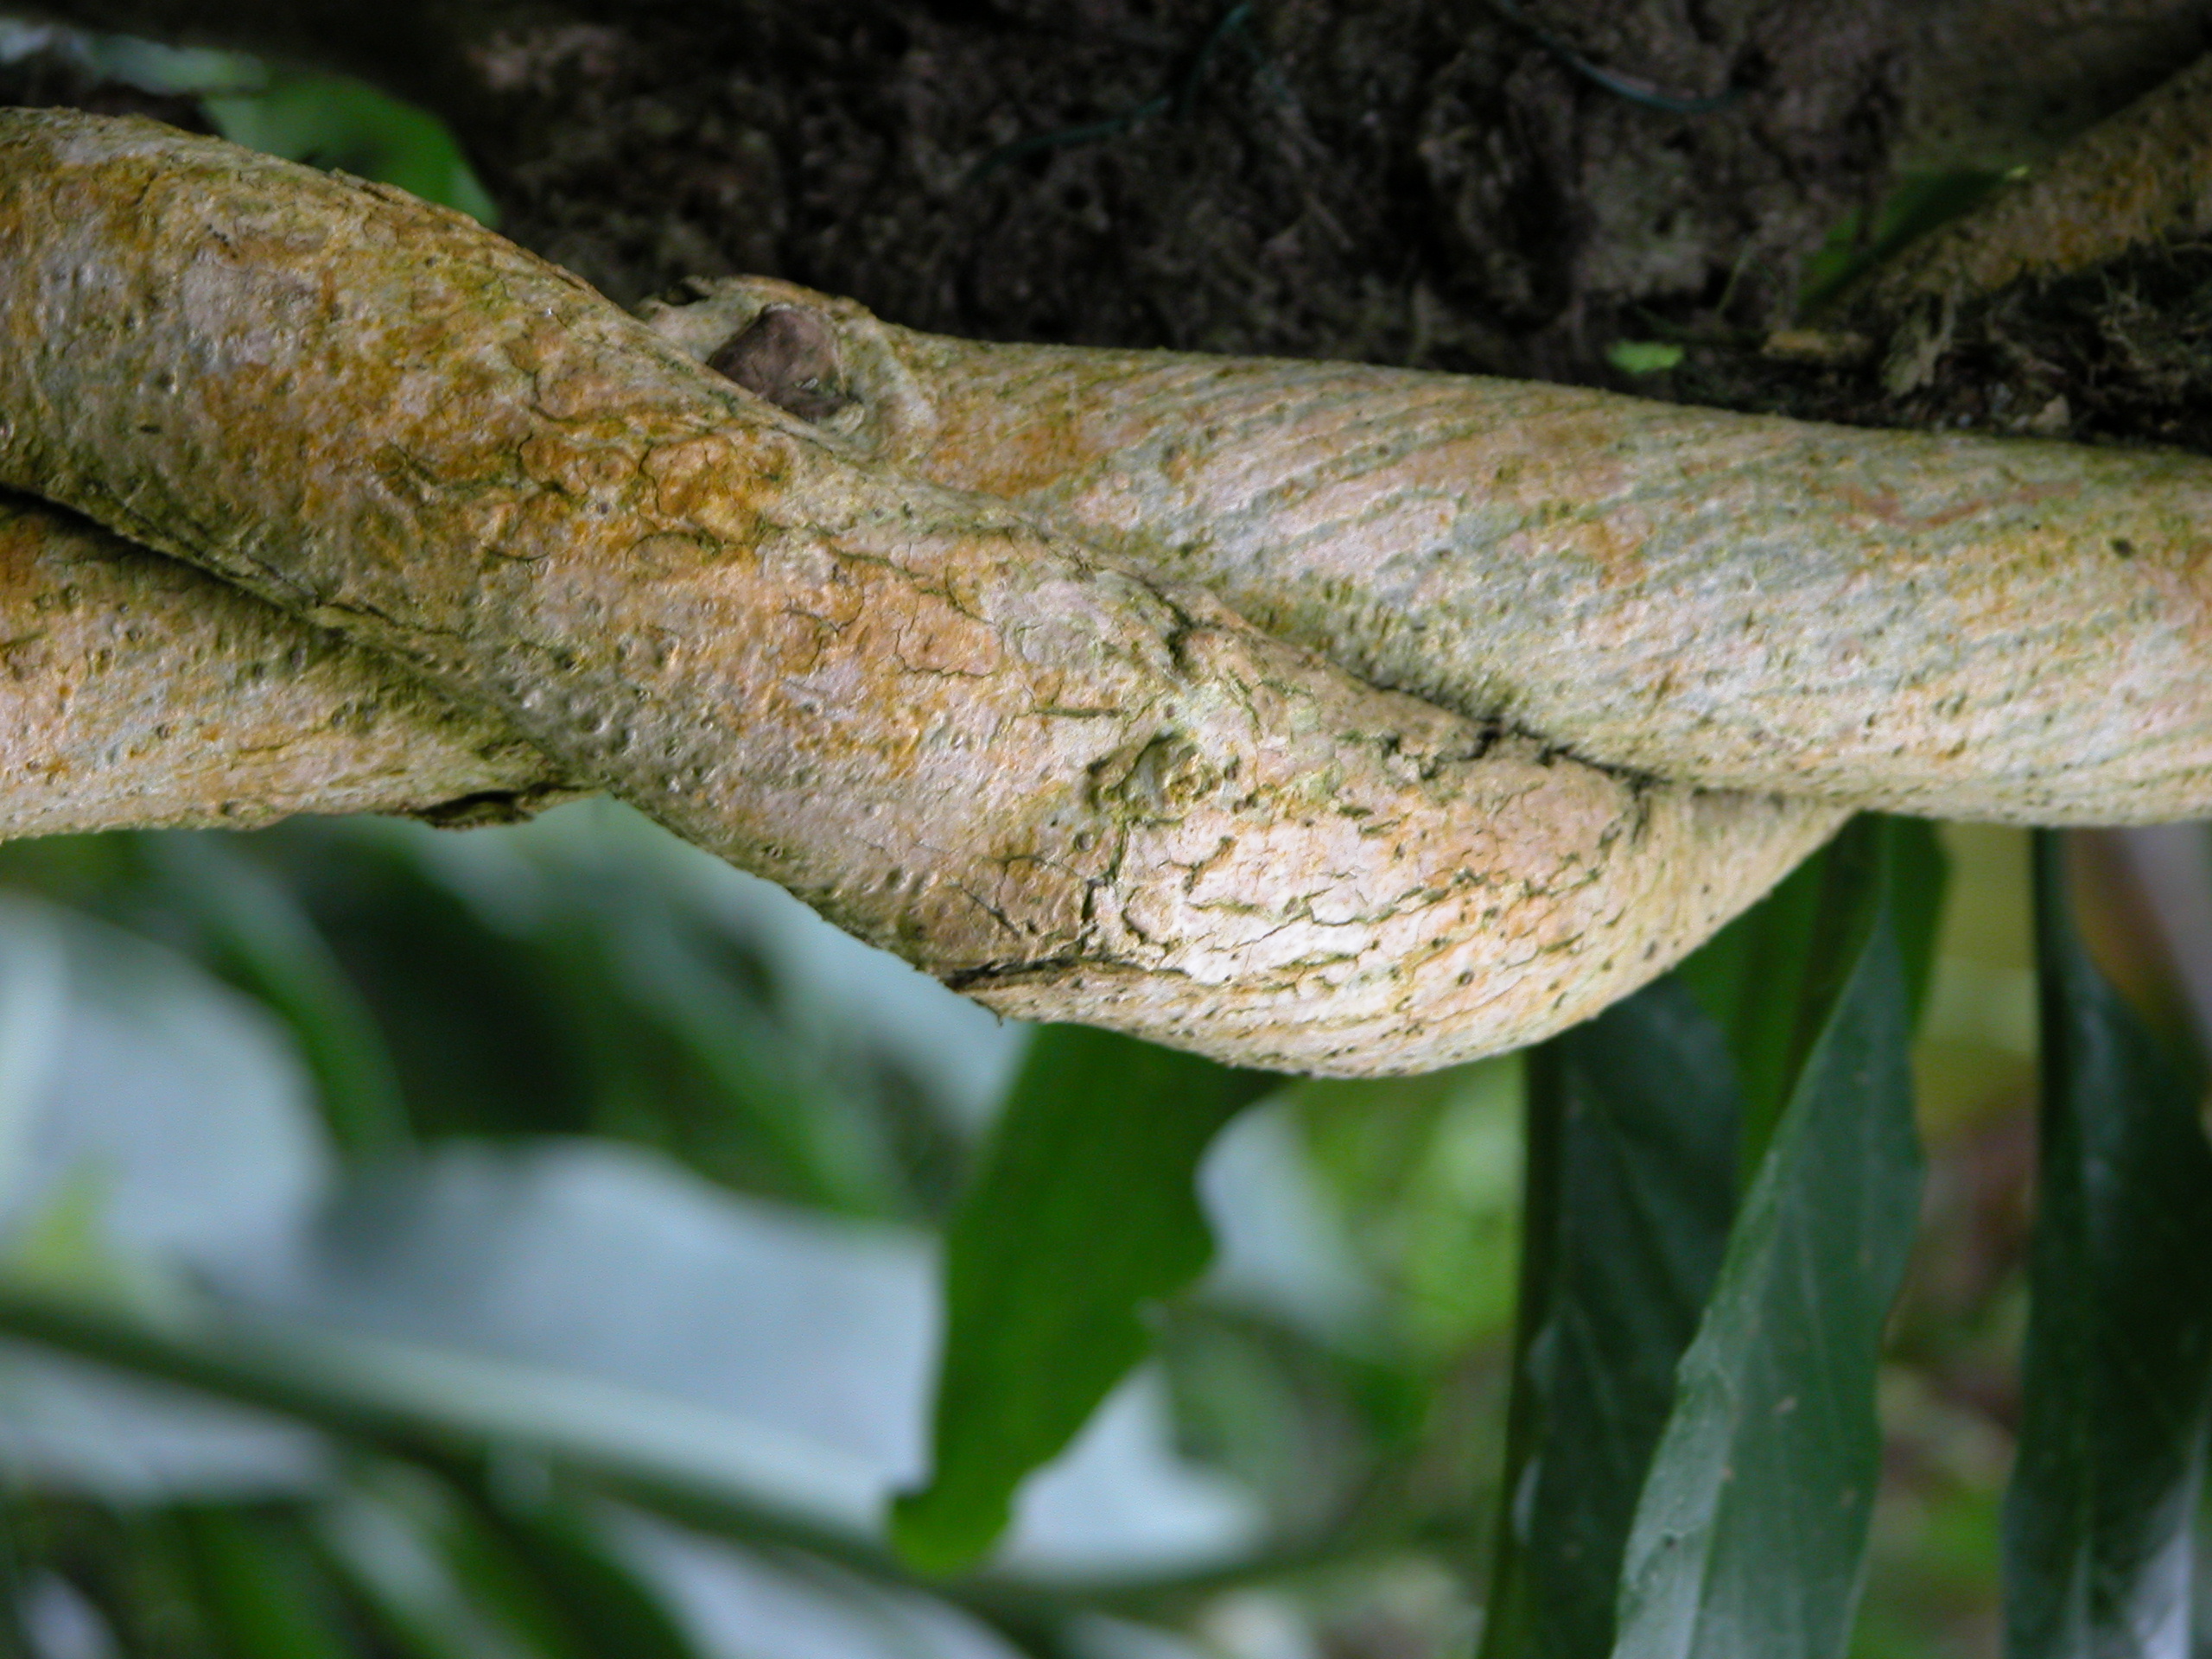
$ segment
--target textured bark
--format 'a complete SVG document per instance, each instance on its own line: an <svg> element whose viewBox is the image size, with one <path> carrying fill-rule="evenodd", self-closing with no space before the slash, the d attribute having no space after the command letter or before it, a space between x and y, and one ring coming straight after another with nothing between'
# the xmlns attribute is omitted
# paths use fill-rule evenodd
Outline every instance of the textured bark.
<svg viewBox="0 0 2212 1659"><path fill-rule="evenodd" d="M0 372L0 474L232 576L302 620L29 505L0 519L0 643L15 690L1 805L15 834L129 822L239 822L303 808L493 815L602 783L950 979L1020 1012L1106 1020L1259 1062L1340 1071L1415 1066L1529 1039L1655 973L1767 885L1853 804L2035 822L2158 820L2207 810L2212 716L2190 670L2207 633L2196 548L2212 468L2184 457L1834 429L1690 411L1569 389L1352 367L966 343L886 327L854 304L760 279L715 285L639 328L564 275L410 199L145 128L63 116L10 118L0 175L0 233L22 257L0 319L15 351ZM1250 631L1198 588L1270 630L1409 698L1379 693ZM2139 150L2171 96L2088 143ZM670 343L814 424L784 418L666 351ZM1982 248L2032 239L2005 202ZM1609 773L1586 760L1760 795Z"/></svg>
<svg viewBox="0 0 2212 1659"><path fill-rule="evenodd" d="M2207 810L2212 713L2191 667L2204 632L2192 539L2212 469L2186 458L1749 421L1552 387L1312 365L978 345L887 327L854 304L762 279L736 279L693 303L651 309L655 327L694 358L721 353L744 381L902 470L1015 500L1033 520L1104 549L1151 578L1204 585L1246 617L1363 675L1473 717L1518 727L1592 760L1699 781L1939 816L2043 823L2158 822ZM143 675L147 695L77 702L73 720L15 720L18 826L223 819L250 810L436 810L455 798L531 798L555 776L483 717L454 734L451 709L373 658L350 652L157 563L125 558L168 631L118 666ZM66 524L38 571L17 570L12 641L69 625L120 638L123 576ZM73 757L136 754L130 796L109 798L103 773ZM321 674L294 694L260 663L313 652ZM194 689L159 664L219 664L235 652L243 665ZM747 331L759 318L816 320L796 355L791 331ZM296 787L277 792L275 759L296 744ZM249 651L225 642L251 619L264 632ZM17 566L29 546L27 508L14 518ZM59 697L49 677L18 674L19 684ZM233 751L243 768L225 785L213 769Z"/></svg>
<svg viewBox="0 0 2212 1659"><path fill-rule="evenodd" d="M620 792L686 836L781 881L841 924L1013 1013L1102 1022L1256 1064L1345 1072L1419 1068L1530 1040L1656 974L1827 831L1830 810L1622 778L1348 676L1250 627L1198 588L1157 589L990 501L901 480L702 369L562 272L412 199L138 124L23 113L0 118L0 229L15 274L0 302L0 481L48 496L407 664L453 698L499 716L574 778ZM1716 873L1676 857L1718 832L1735 836L1742 861Z"/></svg>
<svg viewBox="0 0 2212 1659"><path fill-rule="evenodd" d="M10 837L124 827L207 825L244 828L298 812L407 812L448 823L481 822L529 810L567 792L550 762L493 719L452 702L382 660L195 570L146 551L42 504L0 499L0 832Z"/></svg>
<svg viewBox="0 0 2212 1659"><path fill-rule="evenodd" d="M1319 651L1367 679L1554 742L1585 759L1682 780L1940 817L2037 823L2156 822L2212 813L2212 690L2201 670L2212 640L2212 463L2194 456L2014 440L1867 430L1693 410L1562 386L1322 364L961 342L885 326L851 303L755 279L711 288L700 303L655 311L656 326L703 357L776 304L822 318L850 403L830 420L888 464L994 495L1160 576L1204 585L1260 626Z"/></svg>

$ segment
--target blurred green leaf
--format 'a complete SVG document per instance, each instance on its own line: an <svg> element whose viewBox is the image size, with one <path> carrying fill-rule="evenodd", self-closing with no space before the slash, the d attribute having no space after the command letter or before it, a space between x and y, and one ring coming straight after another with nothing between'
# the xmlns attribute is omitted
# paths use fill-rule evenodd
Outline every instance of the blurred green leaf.
<svg viewBox="0 0 2212 1659"><path fill-rule="evenodd" d="M50 894L192 954L280 1016L298 1040L334 1135L349 1152L463 1135L589 1133L652 1147L734 1188L858 1214L920 1219L948 1209L968 1166L969 1109L995 1095L1003 1053L1020 1039L901 963L851 961L875 954L831 931L788 899L605 803L582 803L526 825L454 835L383 820L296 821L245 836L180 830L0 843L0 885Z"/></svg>
<svg viewBox="0 0 2212 1659"><path fill-rule="evenodd" d="M156 1317L57 1287L0 1277L0 1331L94 1362L139 1381L159 1377L274 1411L396 1459L541 1468L550 1488L611 1495L713 1531L811 1550L875 1574L899 1577L880 1533L886 1497L916 1466L932 1297L930 1254L910 1235L735 1199L638 1153L575 1141L511 1160L456 1147L385 1175L318 1229L322 1248L277 1304L181 1295ZM1046 1476L1052 1501L1028 1519L1020 1567L1065 1586L1150 1577L1185 1564L1242 1558L1259 1530L1248 1501L1173 1457L1155 1394L1126 1393L1084 1445ZM96 1435L146 1438L132 1397L114 1388L99 1411L50 1412L41 1476L60 1475L65 1490L105 1490ZM212 1422L168 1456L171 1488L222 1494L257 1478L270 1449ZM175 1441L194 1428L183 1419L164 1431ZM21 1468L16 1445L0 1439L0 1454Z"/></svg>
<svg viewBox="0 0 2212 1659"><path fill-rule="evenodd" d="M319 1540L332 1566L367 1611L381 1636L410 1659L569 1659L573 1648L556 1640L550 1651L533 1631L516 1629L506 1601L511 1585L470 1582L449 1547L456 1503L452 1493L419 1470L391 1465L368 1468L317 1515Z"/></svg>
<svg viewBox="0 0 2212 1659"><path fill-rule="evenodd" d="M1822 849L1797 868L1761 901L1729 925L1679 967L1675 975L1720 1027L1735 1060L1742 1097L1740 1179L1746 1185L1754 1174L1782 1113L1802 1054L1796 1052L1807 1012L1802 988L1811 969L1829 849Z"/></svg>
<svg viewBox="0 0 2212 1659"><path fill-rule="evenodd" d="M1205 1267L1213 1248L1193 1184L1201 1154L1229 1119L1280 1081L1088 1027L1050 1027L1038 1032L975 1183L950 1222L944 1271L947 1326L936 1395L932 1480L894 1505L893 1538L903 1557L927 1571L950 1572L979 1558L1004 1529L1021 1478L1058 1453L1150 1346L1144 1306L1187 1287Z"/></svg>
<svg viewBox="0 0 2212 1659"><path fill-rule="evenodd" d="M476 1517L483 1539L476 1547L480 1560L504 1556L510 1574L542 1608L543 1621L567 1633L583 1659L617 1654L624 1659L692 1659L694 1646L658 1598L606 1546L597 1530L570 1506L556 1503L497 1508Z"/></svg>
<svg viewBox="0 0 2212 1659"><path fill-rule="evenodd" d="M2088 957L2076 933L2061 841L2049 831L2036 837L2035 861L2044 1077L2038 1198L2031 1256L2031 1307L2024 1363L2024 1416L2004 1528L2008 1653L2017 1659L2083 1659L2186 1652L2190 1640L2192 1516L2202 1477L2208 1381L2212 1381L2212 1158L2192 1096L2159 1042Z"/></svg>
<svg viewBox="0 0 2212 1659"><path fill-rule="evenodd" d="M325 1192L329 1152L290 1042L267 1013L168 950L71 913L10 896L0 898L0 1249L21 1244L31 1223L43 1221L44 1267L80 1269L119 1288L105 1246L214 1276L253 1273L282 1251Z"/></svg>
<svg viewBox="0 0 2212 1659"><path fill-rule="evenodd" d="M1515 1318L1522 1197L1524 1057L1516 1052L1435 1072L1399 1077L1306 1080L1293 1086L1312 1163L1341 1208L1351 1247L1388 1294L1380 1311L1405 1354L1448 1370L1470 1351L1510 1331Z"/></svg>
<svg viewBox="0 0 2212 1659"><path fill-rule="evenodd" d="M1801 1007L1814 1037L1732 1231L1719 1282L1679 1373L1677 1401L1639 1503L1623 1574L1619 1607L1621 1659L1831 1659L1845 1650L1880 1464L1873 1387L1882 1332L1912 1243L1921 1180L1907 1061L1910 995L1894 921L1892 830L1885 822L1862 818L1845 831L1826 859Z"/></svg>
<svg viewBox="0 0 2212 1659"><path fill-rule="evenodd" d="M431 874L397 838L282 827L253 842L332 943L346 978L362 998L385 1038L416 1128L427 1139L442 1135L586 1131L591 1126L596 1080L575 1015L537 943L550 919L531 913L496 926ZM199 900L161 893L154 900L191 908ZM602 981L588 989L603 999L613 993Z"/></svg>
<svg viewBox="0 0 2212 1659"><path fill-rule="evenodd" d="M1678 365L1685 355L1684 346L1670 342L1624 339L1614 341L1605 353L1608 363L1629 375L1643 375L1666 372Z"/></svg>
<svg viewBox="0 0 2212 1659"><path fill-rule="evenodd" d="M534 1656L536 1659L693 1659L696 1649L662 1602L608 1548L600 1531L556 1496L543 1494L520 1503L499 1503L497 1478L475 1492L401 1465L370 1469L324 1516L323 1537L333 1559L393 1634L429 1659L475 1659L486 1653Z"/></svg>
<svg viewBox="0 0 2212 1659"><path fill-rule="evenodd" d="M0 1280L0 1330L141 1378L165 1379L288 1414L392 1456L438 1465L500 1455L537 1458L558 1474L710 1527L800 1546L870 1567L884 1563L868 1529L868 1484L833 1458L817 1459L773 1430L591 1377L499 1362L475 1355L250 1317L213 1304L152 1324L123 1313Z"/></svg>
<svg viewBox="0 0 2212 1659"><path fill-rule="evenodd" d="M664 1147L726 1178L743 1171L805 1203L858 1214L894 1214L911 1210L879 1125L869 1121L864 1103L813 1071L786 1033L707 951L660 895L632 892L625 904L604 903L543 931L538 942L549 976L598 1081L593 1124L598 1130Z"/></svg>
<svg viewBox="0 0 2212 1659"><path fill-rule="evenodd" d="M272 1514L238 1508L193 1507L173 1513L167 1528L209 1643L229 1659L340 1659L356 1649L341 1634L347 1624L338 1596L298 1531Z"/></svg>
<svg viewBox="0 0 2212 1659"><path fill-rule="evenodd" d="M1484 1627L1484 1655L1603 1659L1613 1650L1615 1589L1640 1490L1674 1402L1676 1365L1692 1338L1720 1263L1732 1214L1740 1106L1733 1064L1719 1028L1678 981L1665 979L1533 1052L1529 1058L1528 1195L1523 1230L1523 1285L1504 1488L1511 1496Z"/></svg>
<svg viewBox="0 0 2212 1659"><path fill-rule="evenodd" d="M922 1465L918 1431L936 1313L933 1250L918 1231L741 1198L639 1149L543 1136L522 1147L447 1143L332 1179L299 1070L275 1023L171 951L100 925L11 897L0 903L1 1326L31 1340L0 1354L0 1463L67 1490L137 1503L316 1487L328 1476L308 1424L403 1457L513 1450L599 1490L620 1490L722 1529L813 1547L880 1571L884 1500ZM1247 1504L1172 1458L1159 1411L1132 1395L1101 1436L1052 1475L1060 1509L1027 1540L1034 1554L1065 1566L1159 1551L1239 1550L1255 1529ZM297 1422L193 1409L176 1392L123 1386L162 1376L292 1415ZM116 1368L56 1365L41 1345Z"/></svg>
<svg viewBox="0 0 2212 1659"><path fill-rule="evenodd" d="M1823 245L1807 260L1800 278L1799 313L1813 314L1843 293L1855 282L1923 235L1974 208L2012 174L1984 168L1909 173L1900 177L1870 222L1856 209L1831 231Z"/></svg>
<svg viewBox="0 0 2212 1659"><path fill-rule="evenodd" d="M616 843L480 830L467 862L480 879L474 891L416 835L289 828L254 842L295 890L383 1034L417 1132L427 1139L458 1134L597 1133L657 1147L734 1186L860 1214L910 1213L914 1208L886 1141L884 1101L863 1071L834 1074L775 1017L758 969L730 940L716 936L697 902ZM174 894L167 903L204 910L204 899Z"/></svg>
<svg viewBox="0 0 2212 1659"><path fill-rule="evenodd" d="M1916 1033L1933 981L1935 954L1950 882L1949 861L1933 822L1917 818L1895 817L1887 820L1891 860L1891 899L1910 1020Z"/></svg>
<svg viewBox="0 0 2212 1659"><path fill-rule="evenodd" d="M262 90L206 96L201 102L210 121L226 139L264 152L398 186L429 201L456 208L490 226L497 224L496 208L468 166L447 127L427 112L350 77L309 72L273 71Z"/></svg>

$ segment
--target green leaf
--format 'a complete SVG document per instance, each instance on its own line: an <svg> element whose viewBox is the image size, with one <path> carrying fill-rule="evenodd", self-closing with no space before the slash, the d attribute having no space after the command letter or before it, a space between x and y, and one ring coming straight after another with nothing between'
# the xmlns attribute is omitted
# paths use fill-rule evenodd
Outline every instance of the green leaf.
<svg viewBox="0 0 2212 1659"><path fill-rule="evenodd" d="M1880 1457L1873 1389L1883 1326L1905 1268L1916 1222L1921 1173L1908 1072L1909 991L1891 907L1892 830L1884 822L1863 819L1845 831L1826 861L1800 1010L1814 1035L1733 1230L1718 1286L1679 1374L1677 1402L1640 1500L1620 1586L1618 1659L1832 1659L1844 1651L1858 1591Z"/></svg>
<svg viewBox="0 0 2212 1659"><path fill-rule="evenodd" d="M747 976L749 965L713 933L699 906L620 845L523 843L512 831L484 830L470 849L477 893L423 849L422 836L288 826L256 843L301 893L300 907L335 947L343 976L382 1039L423 1137L534 1130L596 1133L658 1146L726 1183L815 1205L872 1213L901 1210L874 1101L852 1079L827 1074Z"/></svg>
<svg viewBox="0 0 2212 1659"><path fill-rule="evenodd" d="M1614 342L1606 352L1607 361L1613 366L1630 375L1643 375L1668 371L1680 365L1686 353L1682 346L1669 342L1622 339Z"/></svg>
<svg viewBox="0 0 2212 1659"><path fill-rule="evenodd" d="M1804 862L1759 903L1731 924L1676 969L1678 976L1722 1028L1736 1063L1743 1101L1741 1171L1745 1185L1755 1173L1786 1103L1790 1082L1802 1059L1799 1034L1806 1015L1803 987L1811 965L1828 854L1825 849Z"/></svg>
<svg viewBox="0 0 2212 1659"><path fill-rule="evenodd" d="M329 1561L394 1647L416 1659L583 1659L588 1655L623 1649L594 1649L547 1603L522 1563L481 1527L451 1486L418 1468L368 1464L320 1516L322 1544Z"/></svg>
<svg viewBox="0 0 2212 1659"><path fill-rule="evenodd" d="M1865 275L1897 254L1910 243L1971 210L2012 173L1983 168L1909 173L1899 177L1868 225L1865 213L1856 208L1831 231L1824 245L1806 261L1800 276L1799 314L1815 314Z"/></svg>
<svg viewBox="0 0 2212 1659"><path fill-rule="evenodd" d="M695 1649L664 1607L569 1505L555 1500L502 1504L495 1480L491 1496L459 1488L448 1496L420 1489L411 1503L396 1506L412 1516L423 1538L440 1556L453 1588L476 1616L498 1621L519 1650L554 1659L590 1659L593 1656L620 1655L625 1659L694 1659ZM388 1494L401 1483L387 1482Z"/></svg>
<svg viewBox="0 0 2212 1659"><path fill-rule="evenodd" d="M1740 1102L1734 1066L1719 1029L1676 979L1663 980L1532 1052L1529 1067L1528 1198L1523 1226L1523 1290L1504 1487L1512 1497L1485 1624L1486 1656L1541 1654L1548 1659L1603 1659L1613 1650L1615 1587L1639 1491L1674 1401L1675 1371L1719 1268L1733 1210Z"/></svg>
<svg viewBox="0 0 2212 1659"><path fill-rule="evenodd" d="M2212 1377L2212 1159L2191 1094L2158 1041L2087 956L2076 935L2057 837L2036 837L2036 880L2044 1075L2038 1198L2030 1266L2031 1306L2024 1363L2024 1421L2005 1518L2007 1653L2022 1659L2180 1653L2189 1649L2192 1511L2200 1483L2208 1377Z"/></svg>
<svg viewBox="0 0 2212 1659"><path fill-rule="evenodd" d="M201 105L219 133L232 142L277 156L396 185L423 199L461 210L489 226L497 225L497 210L445 125L429 113L353 78L319 73L277 71L261 90L206 96Z"/></svg>
<svg viewBox="0 0 2212 1659"><path fill-rule="evenodd" d="M171 1514L167 1529L208 1636L222 1653L241 1659L340 1659L355 1650L339 1633L345 1626L339 1599L295 1526L288 1526L274 1514L233 1508L192 1507Z"/></svg>
<svg viewBox="0 0 2212 1659"><path fill-rule="evenodd" d="M1822 923L1821 899L1831 850L1869 832L1869 821L1855 821L1829 849L1815 854L1681 964L1676 972L1726 1033L1738 1070L1744 1097L1741 1180L1746 1187L1755 1176L1794 1084L1833 1001L1834 985L1814 983L1812 976L1836 974L1842 964L1815 955ZM1917 819L1880 819L1887 840L1891 905L1905 978L1908 1006L1916 1020L1929 984L1936 931L1948 880L1946 861L1931 824Z"/></svg>
<svg viewBox="0 0 2212 1659"><path fill-rule="evenodd" d="M1905 982L1908 1006L1916 1032L1933 977L1935 953L1949 880L1948 860L1938 839L1935 824L1926 820L1898 817L1887 820L1891 843L1891 898Z"/></svg>
<svg viewBox="0 0 2212 1659"><path fill-rule="evenodd" d="M933 1478L926 1488L901 1497L893 1510L893 1539L904 1557L925 1571L950 1572L977 1560L1005 1528L1020 1481L1065 1447L1105 1396L1150 1349L1144 1306L1187 1287L1207 1265L1212 1244L1194 1189L1195 1171L1208 1144L1236 1112L1278 1082L1092 1028L1055 1026L1037 1033L977 1179L950 1223L944 1263L947 1327L935 1407Z"/></svg>
<svg viewBox="0 0 2212 1659"><path fill-rule="evenodd" d="M542 1618L567 1634L572 1645L585 1655L620 1655L625 1659L696 1659L696 1649L667 1607L607 1546L597 1530L572 1506L562 1503L503 1503L495 1487L492 1503L482 1505L474 1516L483 1536L470 1547L474 1560L486 1561L502 1557L507 1576L543 1608Z"/></svg>
<svg viewBox="0 0 2212 1659"><path fill-rule="evenodd" d="M100 924L13 896L0 899L0 1189L8 1210L0 1255L29 1247L46 1272L116 1291L143 1276L113 1272L115 1252L162 1256L167 1279L180 1267L214 1277L253 1270L283 1250L324 1191L328 1155L302 1070L283 1033L264 1012L170 951Z"/></svg>

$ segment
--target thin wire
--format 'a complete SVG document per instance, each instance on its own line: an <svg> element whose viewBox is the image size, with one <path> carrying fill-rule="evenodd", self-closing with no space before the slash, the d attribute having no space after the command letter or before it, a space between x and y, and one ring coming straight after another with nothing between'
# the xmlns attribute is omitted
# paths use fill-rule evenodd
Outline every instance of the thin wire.
<svg viewBox="0 0 2212 1659"><path fill-rule="evenodd" d="M1597 65L1533 20L1512 0L1487 0L1497 15L1525 31L1569 69L1627 101L1669 113L1696 115L1715 113L1737 103L1743 95L1743 88L1732 86L1713 96L1688 96L1665 92L1649 81L1621 74Z"/></svg>
<svg viewBox="0 0 2212 1659"><path fill-rule="evenodd" d="M1015 140L994 149L969 169L963 182L972 185L1022 156L1114 137L1160 113L1184 114L1194 103L1205 73L1222 45L1233 34L1240 35L1247 49L1279 81L1249 35L1252 0L1239 0L1223 15L1201 43L1179 85L1125 111L1101 120Z"/></svg>

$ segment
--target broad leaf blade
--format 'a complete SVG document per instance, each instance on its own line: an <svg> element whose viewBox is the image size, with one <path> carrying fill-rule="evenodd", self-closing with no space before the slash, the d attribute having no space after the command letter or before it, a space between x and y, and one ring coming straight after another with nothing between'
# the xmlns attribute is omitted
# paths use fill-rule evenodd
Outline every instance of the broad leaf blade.
<svg viewBox="0 0 2212 1659"><path fill-rule="evenodd" d="M1833 843L1806 860L1768 894L1681 964L1675 973L1723 1029L1738 1068L1744 1099L1740 1185L1749 1187L1802 1066L1828 1014L1846 961L1817 948L1827 927L1822 902L1831 857L1876 833L1886 838L1891 912L1903 962L1909 1007L1916 1020L1931 976L1936 932L1948 883L1947 861L1932 825L1920 819L1855 820Z"/></svg>
<svg viewBox="0 0 2212 1659"><path fill-rule="evenodd" d="M947 1327L935 1407L933 1480L925 1489L901 1498L893 1512L893 1539L909 1560L929 1570L950 1571L979 1558L1004 1529L1020 1479L1065 1448L1107 1394L1147 1353L1150 1339L1141 1317L1145 1305L1187 1287L1208 1263L1212 1246L1193 1186L1197 1165L1216 1133L1276 1081L1090 1028L1057 1026L1039 1032L976 1181L953 1218L946 1246Z"/></svg>
<svg viewBox="0 0 2212 1659"><path fill-rule="evenodd" d="M1907 1064L1909 993L1891 910L1889 826L1861 820L1834 848L1823 875L1820 927L1805 984L1835 988L1735 1225L1719 1285L1681 1370L1676 1405L1642 1496L1621 1579L1619 1659L1829 1659L1844 1652L1859 1587L1880 1454L1873 1386L1883 1325L1904 1272L1914 1230L1921 1174Z"/></svg>
<svg viewBox="0 0 2212 1659"><path fill-rule="evenodd" d="M1785 1106L1803 1051L1804 991L1821 920L1821 899L1831 850L1824 849L1805 861L1755 906L1738 918L1681 965L1676 975L1721 1027L1736 1065L1742 1096L1742 1185L1748 1185ZM1859 833L1856 822L1846 834Z"/></svg>
<svg viewBox="0 0 2212 1659"><path fill-rule="evenodd" d="M2157 1039L2086 955L2075 930L2058 840L2048 833L2037 837L2036 874L2044 1074L2038 1204L2031 1254L2031 1307L2024 1364L2024 1421L2005 1522L2007 1650L2016 1659L2114 1659L2186 1651L2189 1639L2191 1513L2199 1485L2208 1376L2212 1377L2212 1158L2190 1091Z"/></svg>
<svg viewBox="0 0 2212 1659"><path fill-rule="evenodd" d="M1719 1028L1677 980L1663 980L1534 1052L1529 1077L1529 1158L1521 1337L1510 1416L1506 1491L1514 1495L1485 1625L1486 1656L1538 1654L1548 1659L1603 1659L1613 1648L1615 1588L1639 1492L1674 1402L1675 1371L1719 1267L1733 1211L1740 1103L1734 1066Z"/></svg>

